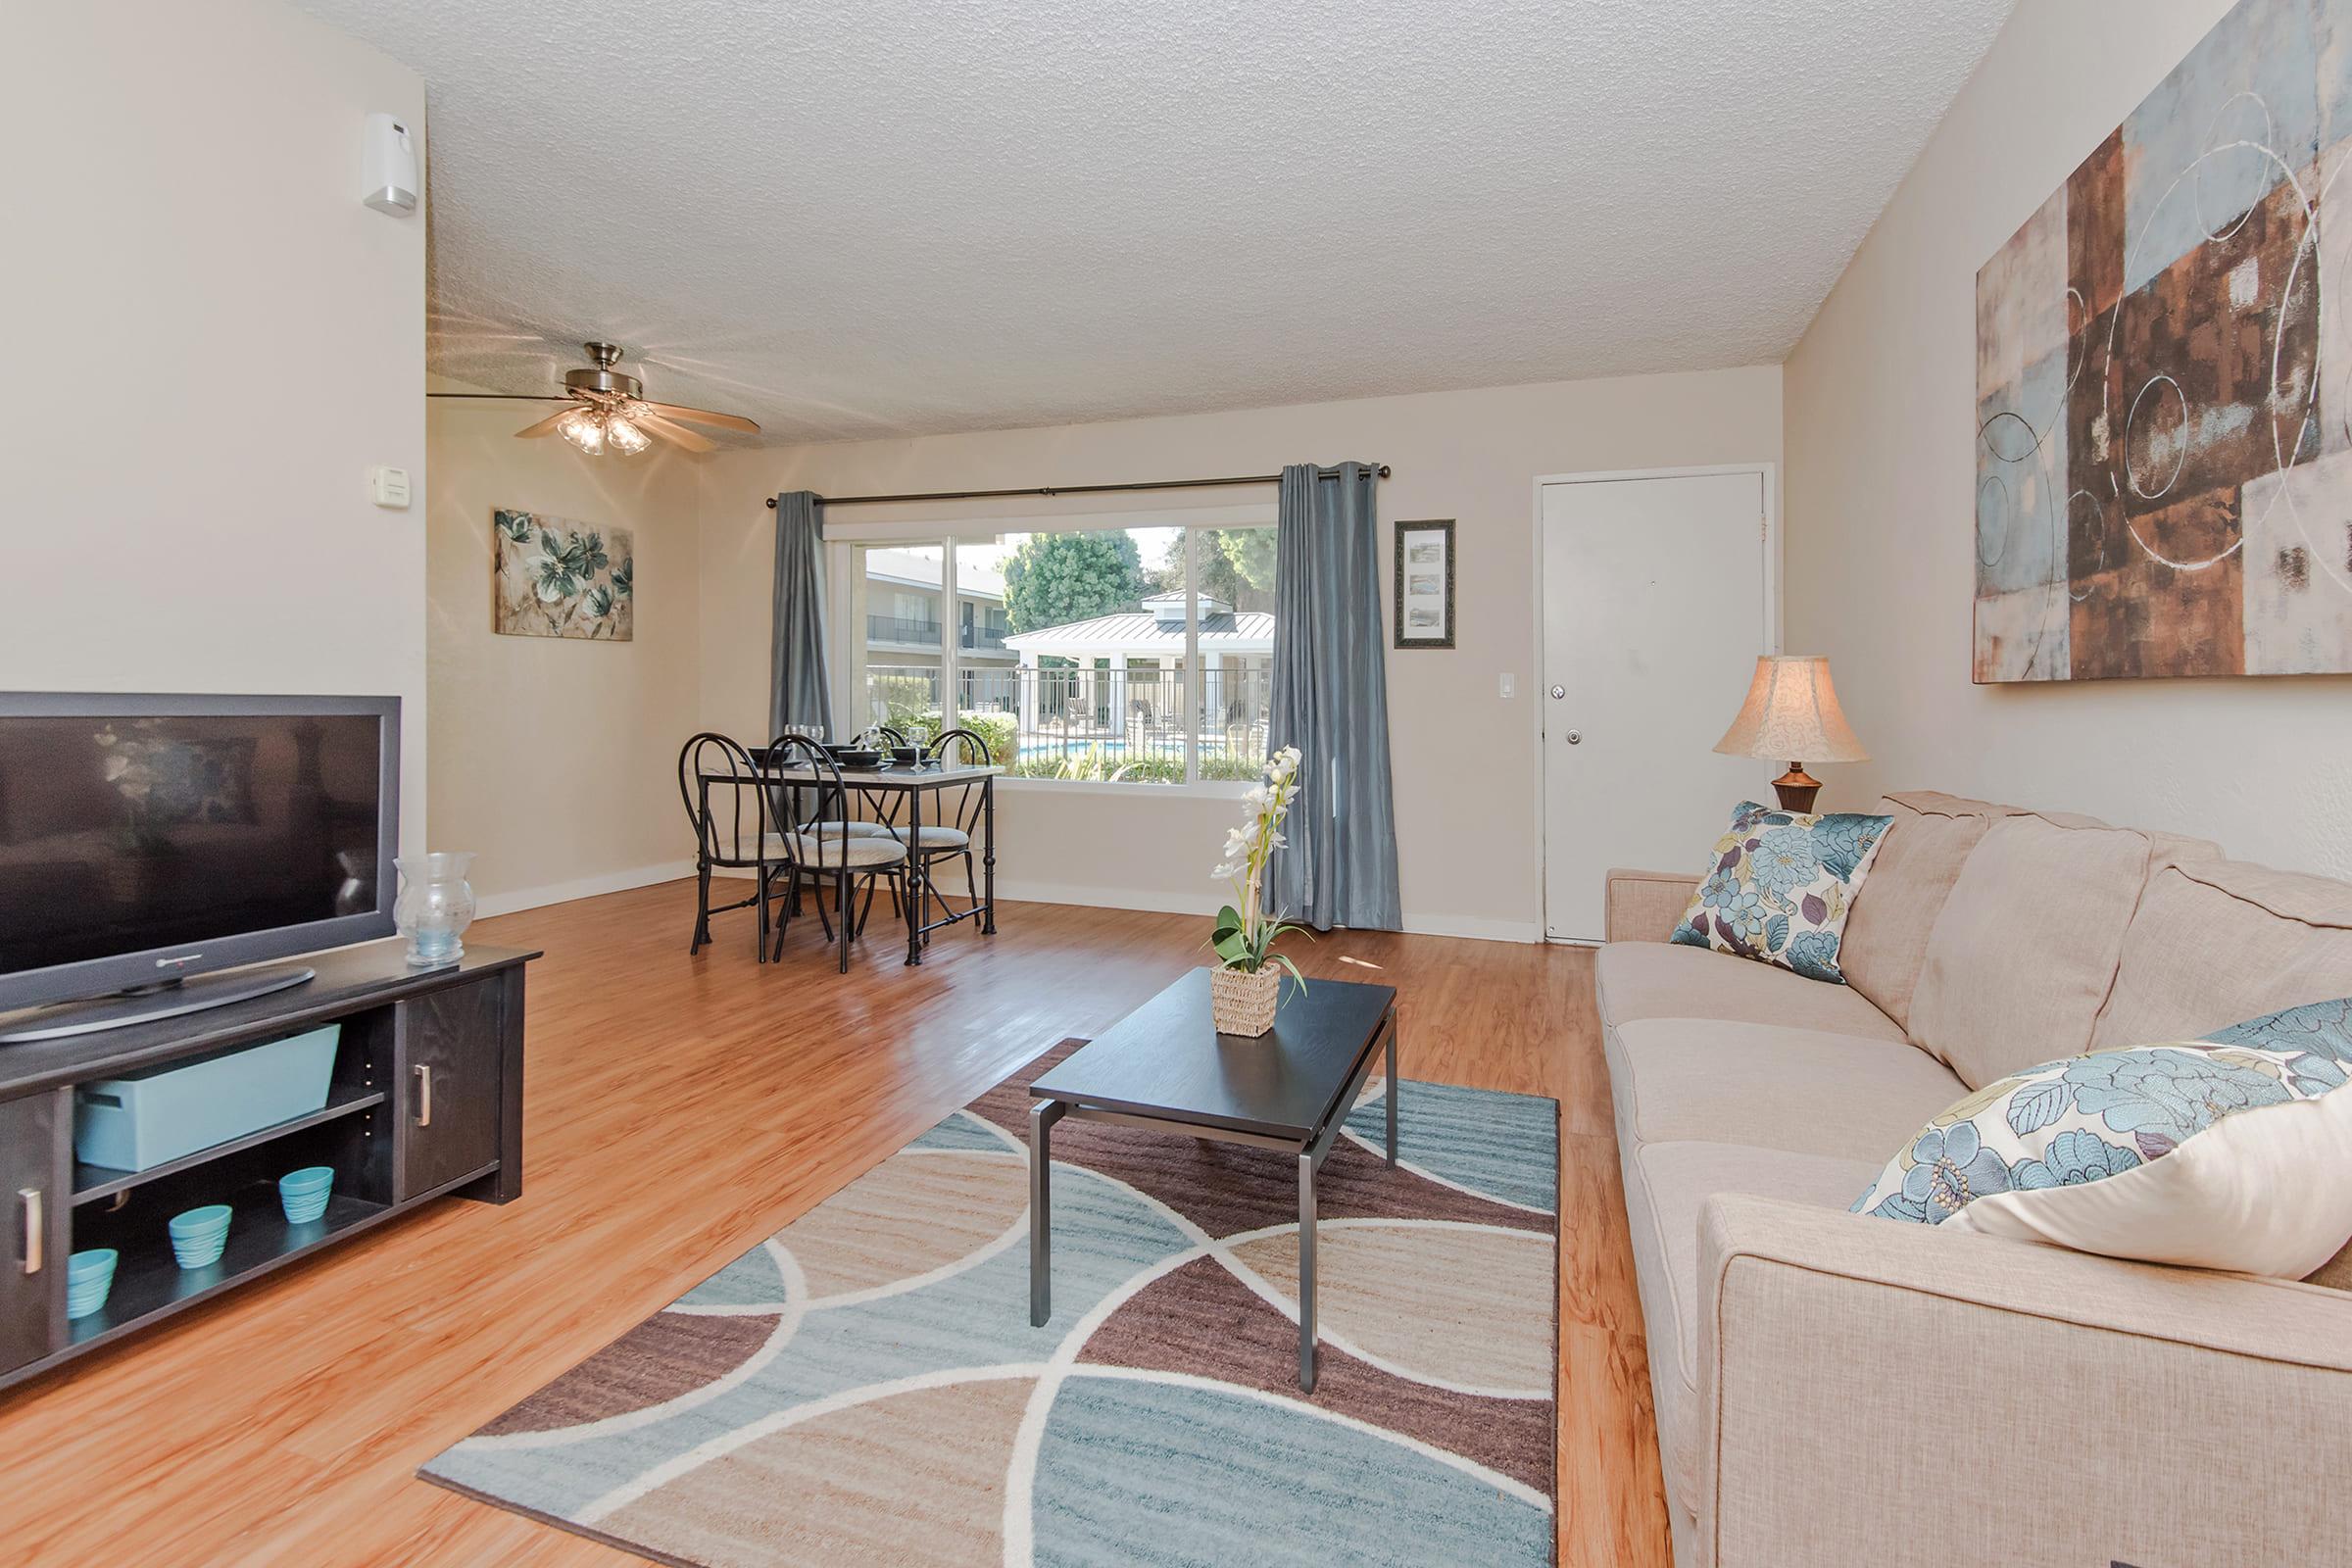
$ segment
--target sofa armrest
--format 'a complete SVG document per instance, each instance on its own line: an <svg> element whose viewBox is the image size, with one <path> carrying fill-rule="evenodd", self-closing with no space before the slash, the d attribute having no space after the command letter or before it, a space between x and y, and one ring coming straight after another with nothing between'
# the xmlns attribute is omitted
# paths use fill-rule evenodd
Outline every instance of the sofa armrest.
<svg viewBox="0 0 2352 1568"><path fill-rule="evenodd" d="M1701 1561L1721 1567L1891 1561L1894 1542L1935 1543L1949 1561L2030 1561L2059 1568L2331 1560L2346 1549L2344 1515L2331 1485L2294 1476L2290 1456L2329 1453L2352 1423L2352 1296L2299 1283L2122 1262L2051 1248L1880 1220L1762 1198L1719 1194L1701 1211L1698 1267Z"/></svg>
<svg viewBox="0 0 2352 1568"><path fill-rule="evenodd" d="M1605 937L1608 942L1642 941L1665 943L1699 885L1699 879L1684 873L1611 868L1605 875Z"/></svg>

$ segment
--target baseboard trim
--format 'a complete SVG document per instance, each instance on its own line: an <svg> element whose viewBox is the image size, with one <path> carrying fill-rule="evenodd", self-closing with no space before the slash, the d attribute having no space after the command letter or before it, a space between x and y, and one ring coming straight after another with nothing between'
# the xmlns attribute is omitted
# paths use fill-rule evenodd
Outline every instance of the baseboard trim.
<svg viewBox="0 0 2352 1568"><path fill-rule="evenodd" d="M1409 934L1536 945L1542 942L1541 927L1535 922L1449 916L1419 916L1407 914L1403 921L1403 930Z"/></svg>
<svg viewBox="0 0 2352 1568"><path fill-rule="evenodd" d="M1195 894L1099 887L1093 885L1038 882L999 875L999 898L1009 903L1036 903L1146 912L1213 916L1227 900L1226 895L1212 890ZM1535 922L1443 915L1425 916L1406 914L1401 928L1408 934L1533 945L1543 941L1541 927ZM961 868L951 868L940 873L951 894L961 892ZM690 864L644 878L646 882L694 875ZM749 877L750 871L714 870L714 875ZM618 891L620 886L643 885L635 882L588 891ZM587 892L562 894L565 897L587 897Z"/></svg>
<svg viewBox="0 0 2352 1568"><path fill-rule="evenodd" d="M1195 895L1145 892L1069 884L1034 883L1000 877L999 894L1008 902L1034 902L1129 910L1211 916L1228 901L1226 896L1213 891ZM1487 919L1445 915L1425 916L1406 914L1401 927L1408 934L1424 935L1534 945L1542 939L1540 929L1535 922Z"/></svg>
<svg viewBox="0 0 2352 1568"><path fill-rule="evenodd" d="M479 899L477 916L485 918L691 877L695 875L695 863L690 860L638 867L555 884L490 895Z"/></svg>
<svg viewBox="0 0 2352 1568"><path fill-rule="evenodd" d="M1159 891L1141 891L1086 885L1035 882L999 875L998 894L1007 902L1054 904L1125 910L1213 916L1225 901L1213 893L1187 894ZM945 877L951 887L960 884L959 874Z"/></svg>

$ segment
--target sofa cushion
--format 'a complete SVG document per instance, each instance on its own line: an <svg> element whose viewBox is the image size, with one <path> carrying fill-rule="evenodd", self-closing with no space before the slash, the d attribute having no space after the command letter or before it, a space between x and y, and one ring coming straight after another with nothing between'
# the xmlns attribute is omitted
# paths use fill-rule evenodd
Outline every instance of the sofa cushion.
<svg viewBox="0 0 2352 1568"><path fill-rule="evenodd" d="M1701 1419L1696 1392L1698 1294L1696 1276L1699 1209L1709 1196L1726 1192L1775 1197L1838 1210L1876 1174L1876 1162L1710 1143L1669 1142L1628 1148L1623 1157L1628 1215L1645 1330L1662 1463L1670 1503L1691 1512L1696 1502Z"/></svg>
<svg viewBox="0 0 2352 1568"><path fill-rule="evenodd" d="M1957 807L1984 805L1948 797L1889 796L1878 808L1893 819L1865 886L1855 895L1838 959L1848 983L1898 1023L1908 1025L1912 1002L1932 932L1965 861L2004 808L1963 812Z"/></svg>
<svg viewBox="0 0 2352 1568"><path fill-rule="evenodd" d="M2206 860L2166 866L2154 876L2126 934L2118 977L2092 1037L2095 1046L2200 1037L2233 1021L2352 994L2352 884L2233 861Z"/></svg>
<svg viewBox="0 0 2352 1568"><path fill-rule="evenodd" d="M2095 1021L2114 981L2124 937L2149 873L2153 850L2149 836L2132 830L2065 825L2056 818L2021 814L1995 820L1963 867L1935 925L1910 1009L1910 1037L1951 1065L1968 1087L1979 1088L2019 1068L2086 1051Z"/></svg>
<svg viewBox="0 0 2352 1568"><path fill-rule="evenodd" d="M1596 989L1603 1023L1617 1025L1642 1019L1675 1017L1773 1024L1887 1041L1902 1041L1903 1030L1849 987L1825 985L1777 968L1701 949L1657 943L1632 942L1607 945L1596 956Z"/></svg>
<svg viewBox="0 0 2352 1568"><path fill-rule="evenodd" d="M1610 1074L1621 1142L1695 1141L1746 1144L1793 1152L1869 1159L1912 1137L1925 1121L1968 1092L1949 1068L1908 1044L1769 1025L1684 1019L1631 1021L1607 1032Z"/></svg>
<svg viewBox="0 0 2352 1568"><path fill-rule="evenodd" d="M1881 808L1886 810L1887 802L1909 813L1934 816L1996 818L2033 813L2023 808L1930 790L1891 793L1886 797Z"/></svg>

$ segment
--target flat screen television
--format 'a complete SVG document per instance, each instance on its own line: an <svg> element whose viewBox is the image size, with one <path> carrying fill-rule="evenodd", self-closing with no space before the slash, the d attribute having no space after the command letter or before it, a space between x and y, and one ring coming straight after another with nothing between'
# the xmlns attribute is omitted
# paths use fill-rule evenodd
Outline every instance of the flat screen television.
<svg viewBox="0 0 2352 1568"><path fill-rule="evenodd" d="M152 1001L99 1007L74 1020L0 1018L0 1041L68 1033L234 1000L308 979L308 971L248 972L242 979L211 974L393 934L400 711L399 698L0 693L0 1012L120 993Z"/></svg>

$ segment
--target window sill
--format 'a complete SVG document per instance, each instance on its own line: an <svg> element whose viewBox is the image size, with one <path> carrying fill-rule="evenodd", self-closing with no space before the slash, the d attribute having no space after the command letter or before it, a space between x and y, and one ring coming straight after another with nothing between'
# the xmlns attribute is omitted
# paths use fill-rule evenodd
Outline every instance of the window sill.
<svg viewBox="0 0 2352 1568"><path fill-rule="evenodd" d="M1172 799L1240 800L1251 786L1247 781L1202 781L1189 784L1173 783L1133 783L1024 777L1006 774L999 776L999 787L1022 793L1028 792L1124 796L1145 799Z"/></svg>

